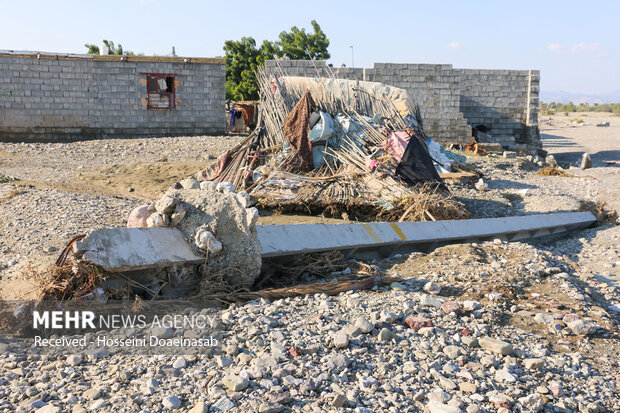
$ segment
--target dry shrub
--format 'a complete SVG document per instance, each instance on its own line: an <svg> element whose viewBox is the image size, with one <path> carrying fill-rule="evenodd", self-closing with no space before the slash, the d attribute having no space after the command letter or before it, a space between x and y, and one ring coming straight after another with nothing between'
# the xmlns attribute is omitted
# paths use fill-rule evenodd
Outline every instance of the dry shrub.
<svg viewBox="0 0 620 413"><path fill-rule="evenodd" d="M39 299L44 300L48 299L57 300L81 300L92 294L94 290L100 283L103 276L103 270L100 268L91 264L76 264L72 265L59 266L53 265L47 270L41 273L29 269L30 275L37 282L39 293Z"/></svg>
<svg viewBox="0 0 620 413"><path fill-rule="evenodd" d="M323 276L331 274L332 272L341 271L346 268L346 264L344 256L341 251L333 250L319 253L299 255L294 258L293 261L286 264L275 264L279 270L291 275L297 275L305 273L314 276Z"/></svg>
<svg viewBox="0 0 620 413"><path fill-rule="evenodd" d="M386 221L428 221L469 219L470 215L463 204L442 191L437 187L434 188L430 185L426 184L419 187L416 193L402 200L394 209L385 211L378 216Z"/></svg>
<svg viewBox="0 0 620 413"><path fill-rule="evenodd" d="M6 183L10 182L15 181L15 178L11 177L11 176L0 173L0 184L2 183Z"/></svg>
<svg viewBox="0 0 620 413"><path fill-rule="evenodd" d="M547 176L553 176L572 177L576 177L575 175L571 174L557 168L549 167L544 167L535 173L538 175Z"/></svg>
<svg viewBox="0 0 620 413"><path fill-rule="evenodd" d="M605 201L590 201L580 200L579 211L588 211L592 212L595 216L597 220L597 225L616 225L618 222L618 213L614 210L608 207Z"/></svg>
<svg viewBox="0 0 620 413"><path fill-rule="evenodd" d="M300 278L305 277L322 278L330 275L334 272L342 271L348 267L342 251L332 250L330 251L298 255L291 257L280 257L276 259L268 260L264 261L261 276L257 281L255 288L262 288L267 285L280 287L296 285L300 282Z"/></svg>

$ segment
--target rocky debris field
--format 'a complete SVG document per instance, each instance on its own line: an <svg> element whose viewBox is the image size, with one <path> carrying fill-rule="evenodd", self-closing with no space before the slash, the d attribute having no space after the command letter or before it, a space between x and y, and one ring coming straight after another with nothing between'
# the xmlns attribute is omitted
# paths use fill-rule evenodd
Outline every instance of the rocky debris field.
<svg viewBox="0 0 620 413"><path fill-rule="evenodd" d="M140 356L106 351L84 354L34 356L19 346L5 345L1 356L0 409L24 411L190 411L194 412L243 411L271 412L288 411L317 411L392 412L408 411L451 412L510 411L599 412L620 410L618 355L618 308L613 305L620 297L620 292L616 287L583 284L588 277L574 268L574 262L565 256L578 250L543 251L524 243L495 242L445 246L432 252L398 256L373 263L390 275L403 277L402 281L370 291L349 292L330 297L324 294L270 301L263 299L221 309L188 308L185 313L206 312L217 318L220 346L198 355L176 356ZM182 328L157 332L162 337L195 337L196 331ZM110 333L125 337L126 330Z"/></svg>
<svg viewBox="0 0 620 413"><path fill-rule="evenodd" d="M564 236L512 243L498 241L444 246L431 251L399 255L366 263L388 275L403 280L374 290L342 293L336 296L312 295L273 301L263 299L239 304L187 308L185 314L207 313L217 320L216 336L221 345L199 354L145 356L117 350L39 355L11 340L0 339L0 410L52 412L112 411L273 412L285 411L418 412L538 411L555 412L611 412L620 410L620 338L617 331L620 320L620 227L609 224ZM188 172L234 144L235 139L203 137L79 142L72 144L0 144L0 296L4 299L25 298L34 287L28 276L30 267L52 263L70 238L96 228L125 226L130 212L147 201L158 200L170 185L192 175ZM474 217L492 217L580 209L585 202L597 202L608 184L599 178L601 168L567 171L576 177L535 175L539 168L526 159L469 157L467 161L481 172L489 190L481 190L470 184L451 184L451 192L465 204ZM179 328L155 332L159 338L196 337L215 332ZM127 337L136 332L121 329L109 332L110 336ZM149 193L151 183L159 188Z"/></svg>

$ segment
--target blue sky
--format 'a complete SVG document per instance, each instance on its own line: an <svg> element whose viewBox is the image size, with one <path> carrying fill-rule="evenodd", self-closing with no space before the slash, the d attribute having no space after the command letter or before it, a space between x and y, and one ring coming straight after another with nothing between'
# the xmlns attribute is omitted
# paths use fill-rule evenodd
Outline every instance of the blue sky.
<svg viewBox="0 0 620 413"><path fill-rule="evenodd" d="M548 91L566 91L578 93L602 93L620 89L620 1L544 1L477 1L473 0L451 1L328 1L316 0L299 4L295 1L166 1L154 0L60 1L0 0L2 20L0 24L0 49L85 53L84 43L102 44L102 38L121 43L126 50L161 55L169 54L174 45L178 55L208 57L221 55L224 41L252 35L259 44L264 39L275 40L280 32L294 26L311 29L310 20L316 19L330 40L331 64L351 66L351 44L354 48L356 67L371 67L373 62L412 63L449 63L458 68L541 69L541 89Z"/></svg>

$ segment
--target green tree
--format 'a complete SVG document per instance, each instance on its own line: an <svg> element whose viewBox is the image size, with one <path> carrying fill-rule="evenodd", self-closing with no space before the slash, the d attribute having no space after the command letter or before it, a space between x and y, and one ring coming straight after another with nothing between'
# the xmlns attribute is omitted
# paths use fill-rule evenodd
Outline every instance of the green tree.
<svg viewBox="0 0 620 413"><path fill-rule="evenodd" d="M253 100L258 99L258 86L255 74L259 68L263 66L265 61L277 57L286 57L290 59L311 60L321 60L330 58L328 51L329 41L316 21L311 21L314 33L306 33L305 29L292 28L290 33L283 31L279 36L279 40L275 42L265 40L257 49L256 41L251 37L243 37L237 41L230 40L225 42L224 48L226 63L226 95L229 100Z"/></svg>
<svg viewBox="0 0 620 413"><path fill-rule="evenodd" d="M104 45L108 48L108 55L127 55L131 56L135 54L130 51L124 51L122 45L118 43L118 46L115 46L114 42L107 40L103 40ZM93 44L84 44L88 49L88 54L93 54L100 55L100 48Z"/></svg>
<svg viewBox="0 0 620 413"><path fill-rule="evenodd" d="M290 32L281 32L279 36L278 47L279 45L278 57L287 57L292 60L326 60L331 57L327 50L330 42L318 23L312 19L311 24L315 33L306 33L305 29L298 29L296 26L292 27Z"/></svg>
<svg viewBox="0 0 620 413"><path fill-rule="evenodd" d="M88 54L99 55L100 53L100 49L97 45L91 44L86 44L84 45L87 49L88 47Z"/></svg>
<svg viewBox="0 0 620 413"><path fill-rule="evenodd" d="M238 100L244 100L257 99L258 95L258 87L255 73L264 63L265 59L273 59L275 56L275 47L273 43L264 41L260 48L256 48L256 41L251 37L243 37L238 41L226 41L224 47L226 63L226 94L229 99Z"/></svg>

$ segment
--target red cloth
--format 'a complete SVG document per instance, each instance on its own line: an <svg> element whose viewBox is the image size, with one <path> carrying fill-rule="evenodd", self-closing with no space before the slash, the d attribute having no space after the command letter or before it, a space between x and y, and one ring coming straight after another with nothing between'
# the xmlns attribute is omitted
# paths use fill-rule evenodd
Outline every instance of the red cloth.
<svg viewBox="0 0 620 413"><path fill-rule="evenodd" d="M290 168L302 171L308 171L313 169L312 147L307 135L310 131L309 120L313 103L309 90L306 92L285 119L283 127L284 135L291 147L294 153L293 157L287 162Z"/></svg>

